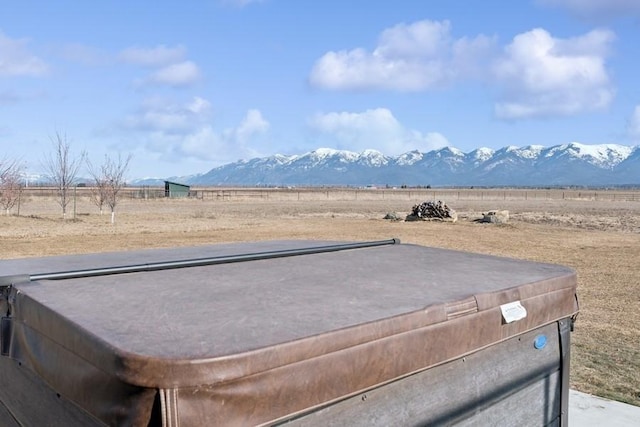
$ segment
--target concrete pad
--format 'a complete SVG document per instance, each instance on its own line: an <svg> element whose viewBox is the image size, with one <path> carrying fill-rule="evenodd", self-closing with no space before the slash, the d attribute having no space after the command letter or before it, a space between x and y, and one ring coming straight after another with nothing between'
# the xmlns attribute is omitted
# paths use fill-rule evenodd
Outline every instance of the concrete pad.
<svg viewBox="0 0 640 427"><path fill-rule="evenodd" d="M640 407L606 399L573 390L570 390L569 401L569 425L573 427L599 427L603 426L612 427L640 427Z"/></svg>

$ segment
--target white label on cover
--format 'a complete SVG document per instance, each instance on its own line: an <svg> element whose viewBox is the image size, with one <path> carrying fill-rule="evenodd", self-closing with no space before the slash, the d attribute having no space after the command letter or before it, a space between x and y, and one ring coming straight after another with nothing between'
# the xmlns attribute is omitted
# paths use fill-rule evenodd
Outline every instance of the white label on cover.
<svg viewBox="0 0 640 427"><path fill-rule="evenodd" d="M510 303L504 304L500 306L505 323L510 323L524 318L527 316L527 312L525 308L521 305L520 301L516 301Z"/></svg>

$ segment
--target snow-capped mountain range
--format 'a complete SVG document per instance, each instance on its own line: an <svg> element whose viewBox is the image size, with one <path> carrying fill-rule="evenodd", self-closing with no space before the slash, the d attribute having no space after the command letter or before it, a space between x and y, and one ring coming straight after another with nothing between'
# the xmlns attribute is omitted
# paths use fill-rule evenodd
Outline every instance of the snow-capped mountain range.
<svg viewBox="0 0 640 427"><path fill-rule="evenodd" d="M316 185L385 186L416 185L449 186L558 186L562 185L599 186L640 184L640 145L635 147L613 144L587 145L576 142L549 147L535 145L523 147L510 146L499 149L479 148L468 153L452 147L448 147L427 152L411 151L395 157L387 156L377 150L366 150L359 153L348 151L322 148L300 155L277 155L240 161L213 168L207 173L185 177L173 177L167 179L194 185L238 185L251 186Z"/></svg>

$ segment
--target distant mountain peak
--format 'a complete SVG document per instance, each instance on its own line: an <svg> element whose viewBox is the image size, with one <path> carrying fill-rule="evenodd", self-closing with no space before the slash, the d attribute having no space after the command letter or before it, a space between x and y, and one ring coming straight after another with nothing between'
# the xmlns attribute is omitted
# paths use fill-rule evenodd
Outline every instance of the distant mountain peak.
<svg viewBox="0 0 640 427"><path fill-rule="evenodd" d="M450 153L454 155L454 156L458 156L462 157L466 154L462 151L454 147L450 146L446 146L436 151L443 153Z"/></svg>
<svg viewBox="0 0 640 427"><path fill-rule="evenodd" d="M204 174L196 175L179 180L186 183L204 185L356 185L423 185L428 184L436 186L534 186L567 185L601 186L629 184L640 184L640 148L613 144L588 145L576 142L549 147L534 145L519 147L512 145L495 150L483 146L468 153L449 146L427 152L413 150L394 157L385 155L378 150L368 149L358 153L352 151L327 148L319 148L301 155L279 155L240 161L217 167Z"/></svg>
<svg viewBox="0 0 640 427"><path fill-rule="evenodd" d="M407 152L397 157L395 161L398 165L405 166L409 166L423 159L423 153L417 150L412 150L414 151Z"/></svg>
<svg viewBox="0 0 640 427"><path fill-rule="evenodd" d="M473 159L480 162L484 162L490 158L495 154L495 150L485 147L481 147L475 150L474 150L470 153L469 153Z"/></svg>
<svg viewBox="0 0 640 427"><path fill-rule="evenodd" d="M537 158L544 149L545 147L541 145L531 145L513 150L519 154L518 155L524 158L533 159Z"/></svg>
<svg viewBox="0 0 640 427"><path fill-rule="evenodd" d="M360 153L362 155L360 156L369 157L375 157L384 156L383 153L377 150L373 149L366 149Z"/></svg>
<svg viewBox="0 0 640 427"><path fill-rule="evenodd" d="M311 154L314 154L320 157L328 157L333 156L341 152L342 151L330 148L319 148L312 151Z"/></svg>

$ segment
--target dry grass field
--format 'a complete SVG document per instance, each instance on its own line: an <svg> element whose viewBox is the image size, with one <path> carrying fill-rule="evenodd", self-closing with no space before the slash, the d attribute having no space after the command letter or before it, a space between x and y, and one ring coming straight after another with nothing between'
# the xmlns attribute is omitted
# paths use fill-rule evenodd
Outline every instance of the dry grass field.
<svg viewBox="0 0 640 427"><path fill-rule="evenodd" d="M436 191L407 193L391 197L379 190L361 191L359 198L324 189L313 192L293 194L275 190L268 193L219 193L198 199L141 199L123 198L117 210L116 223L112 225L108 214L101 215L85 196L80 197L67 220L61 220L59 207L53 197L32 196L21 203L20 216L0 216L0 258L11 258L205 244L223 242L289 239L374 240L398 237L403 242L561 264L574 268L578 274L581 311L573 335L571 378L572 388L640 406L640 198L612 197L568 197L557 190L523 198L500 193L469 193L462 197ZM414 204L433 199L442 200L459 213L459 222L408 222L383 220L386 213L395 212L403 219ZM504 209L511 211L509 224L500 225L475 223L483 211Z"/></svg>

